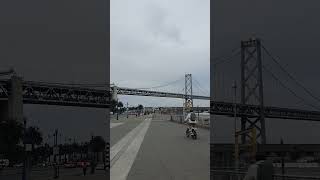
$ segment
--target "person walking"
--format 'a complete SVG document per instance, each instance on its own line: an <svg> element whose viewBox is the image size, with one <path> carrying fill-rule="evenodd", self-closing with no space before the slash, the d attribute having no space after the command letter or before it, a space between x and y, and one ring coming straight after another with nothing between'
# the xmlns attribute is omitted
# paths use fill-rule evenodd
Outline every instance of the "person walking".
<svg viewBox="0 0 320 180"><path fill-rule="evenodd" d="M86 176L87 164L84 160L82 163L83 172L83 176Z"/></svg>

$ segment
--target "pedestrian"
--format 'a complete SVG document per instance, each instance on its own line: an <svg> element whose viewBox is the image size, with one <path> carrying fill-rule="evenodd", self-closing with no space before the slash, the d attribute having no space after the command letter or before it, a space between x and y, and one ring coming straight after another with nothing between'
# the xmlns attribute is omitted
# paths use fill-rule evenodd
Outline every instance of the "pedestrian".
<svg viewBox="0 0 320 180"><path fill-rule="evenodd" d="M95 172L96 164L94 160L92 160L90 164L91 168L91 174L94 174Z"/></svg>
<svg viewBox="0 0 320 180"><path fill-rule="evenodd" d="M83 175L86 176L87 164L87 163L83 161L82 164L83 171Z"/></svg>

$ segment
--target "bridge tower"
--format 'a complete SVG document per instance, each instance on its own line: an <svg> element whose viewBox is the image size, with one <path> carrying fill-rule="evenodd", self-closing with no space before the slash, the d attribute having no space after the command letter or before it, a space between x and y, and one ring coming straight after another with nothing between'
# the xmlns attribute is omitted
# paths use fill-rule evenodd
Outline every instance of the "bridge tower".
<svg viewBox="0 0 320 180"><path fill-rule="evenodd" d="M192 74L186 74L185 77L185 104L184 102L185 111L188 112L193 109L193 99L192 82Z"/></svg>
<svg viewBox="0 0 320 180"><path fill-rule="evenodd" d="M8 99L4 100L0 100L0 123L1 121L12 120L17 121L21 123L23 123L24 118L23 117L23 101L22 78L15 74L13 75L12 75L7 88L0 87L3 92L8 94ZM8 89L8 91L4 91L4 89Z"/></svg>
<svg viewBox="0 0 320 180"><path fill-rule="evenodd" d="M241 41L241 104L254 104L259 106L259 112L258 118L254 119L247 117L241 117L241 131L245 131L251 128L256 128L257 132L256 139L262 144L266 144L265 120L264 111L263 87L262 70L261 45L260 39L253 38L246 41ZM248 135L244 134L240 137L243 144L246 142Z"/></svg>

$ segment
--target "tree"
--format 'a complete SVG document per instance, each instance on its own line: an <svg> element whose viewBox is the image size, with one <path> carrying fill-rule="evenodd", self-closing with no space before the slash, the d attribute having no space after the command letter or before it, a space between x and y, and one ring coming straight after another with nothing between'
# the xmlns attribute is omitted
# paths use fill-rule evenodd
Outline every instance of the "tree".
<svg viewBox="0 0 320 180"><path fill-rule="evenodd" d="M140 111L143 110L144 106L143 108L143 105L139 104L138 107L138 108Z"/></svg>
<svg viewBox="0 0 320 180"><path fill-rule="evenodd" d="M100 136L95 136L90 142L90 147L93 152L95 152L96 156L97 159L97 155L99 151L100 152L104 151L106 144L106 143L102 137Z"/></svg>
<svg viewBox="0 0 320 180"><path fill-rule="evenodd" d="M120 109L124 107L123 103L121 101L111 100L110 104L110 108L112 112L116 112L119 110L116 108L120 108Z"/></svg>
<svg viewBox="0 0 320 180"><path fill-rule="evenodd" d="M0 154L5 154L5 155L9 160L14 159L20 155L20 151L18 145L21 141L23 136L23 125L20 123L14 120L6 120L8 121L4 121L0 122Z"/></svg>
<svg viewBox="0 0 320 180"><path fill-rule="evenodd" d="M111 100L110 104L110 108L112 112L115 112L116 111L117 101L115 100Z"/></svg>
<svg viewBox="0 0 320 180"><path fill-rule="evenodd" d="M26 136L28 143L31 143L34 149L34 145L40 145L42 143L43 139L42 134L39 129L38 127L29 127L26 132Z"/></svg>
<svg viewBox="0 0 320 180"><path fill-rule="evenodd" d="M123 104L120 100L118 103L118 107L122 108L123 106Z"/></svg>

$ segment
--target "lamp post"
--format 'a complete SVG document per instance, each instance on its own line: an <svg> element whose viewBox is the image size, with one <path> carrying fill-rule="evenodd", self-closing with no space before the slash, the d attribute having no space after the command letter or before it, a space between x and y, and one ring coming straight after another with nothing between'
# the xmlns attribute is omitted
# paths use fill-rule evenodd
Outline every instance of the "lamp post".
<svg viewBox="0 0 320 180"><path fill-rule="evenodd" d="M281 153L281 171L283 176L285 173L285 163L284 159L285 153ZM283 145L284 144L283 140L281 137L280 144Z"/></svg>
<svg viewBox="0 0 320 180"><path fill-rule="evenodd" d="M239 148L238 144L237 127L237 118L236 103L236 99L237 95L236 92L237 86L236 81L234 81L232 87L234 90L234 130L235 146L234 148L235 152L234 150L235 156L235 168L238 169L239 167Z"/></svg>
<svg viewBox="0 0 320 180"><path fill-rule="evenodd" d="M54 135L54 144L53 148L54 162L54 179L60 178L59 177L59 169L57 161L57 156L59 153L59 148L57 144L58 140L58 129L56 129Z"/></svg>
<svg viewBox="0 0 320 180"><path fill-rule="evenodd" d="M128 101L127 104L127 120L129 116L129 110L128 105L129 107Z"/></svg>
<svg viewBox="0 0 320 180"><path fill-rule="evenodd" d="M119 114L118 103L119 103L117 98L116 110L117 112L117 120L119 120Z"/></svg>
<svg viewBox="0 0 320 180"><path fill-rule="evenodd" d="M30 140L28 136L27 135L27 129L26 120L27 120L24 116L24 127L23 136L24 152L24 162L23 167L22 180L30 180L30 165L29 152L33 151L32 150L32 145L30 144Z"/></svg>

